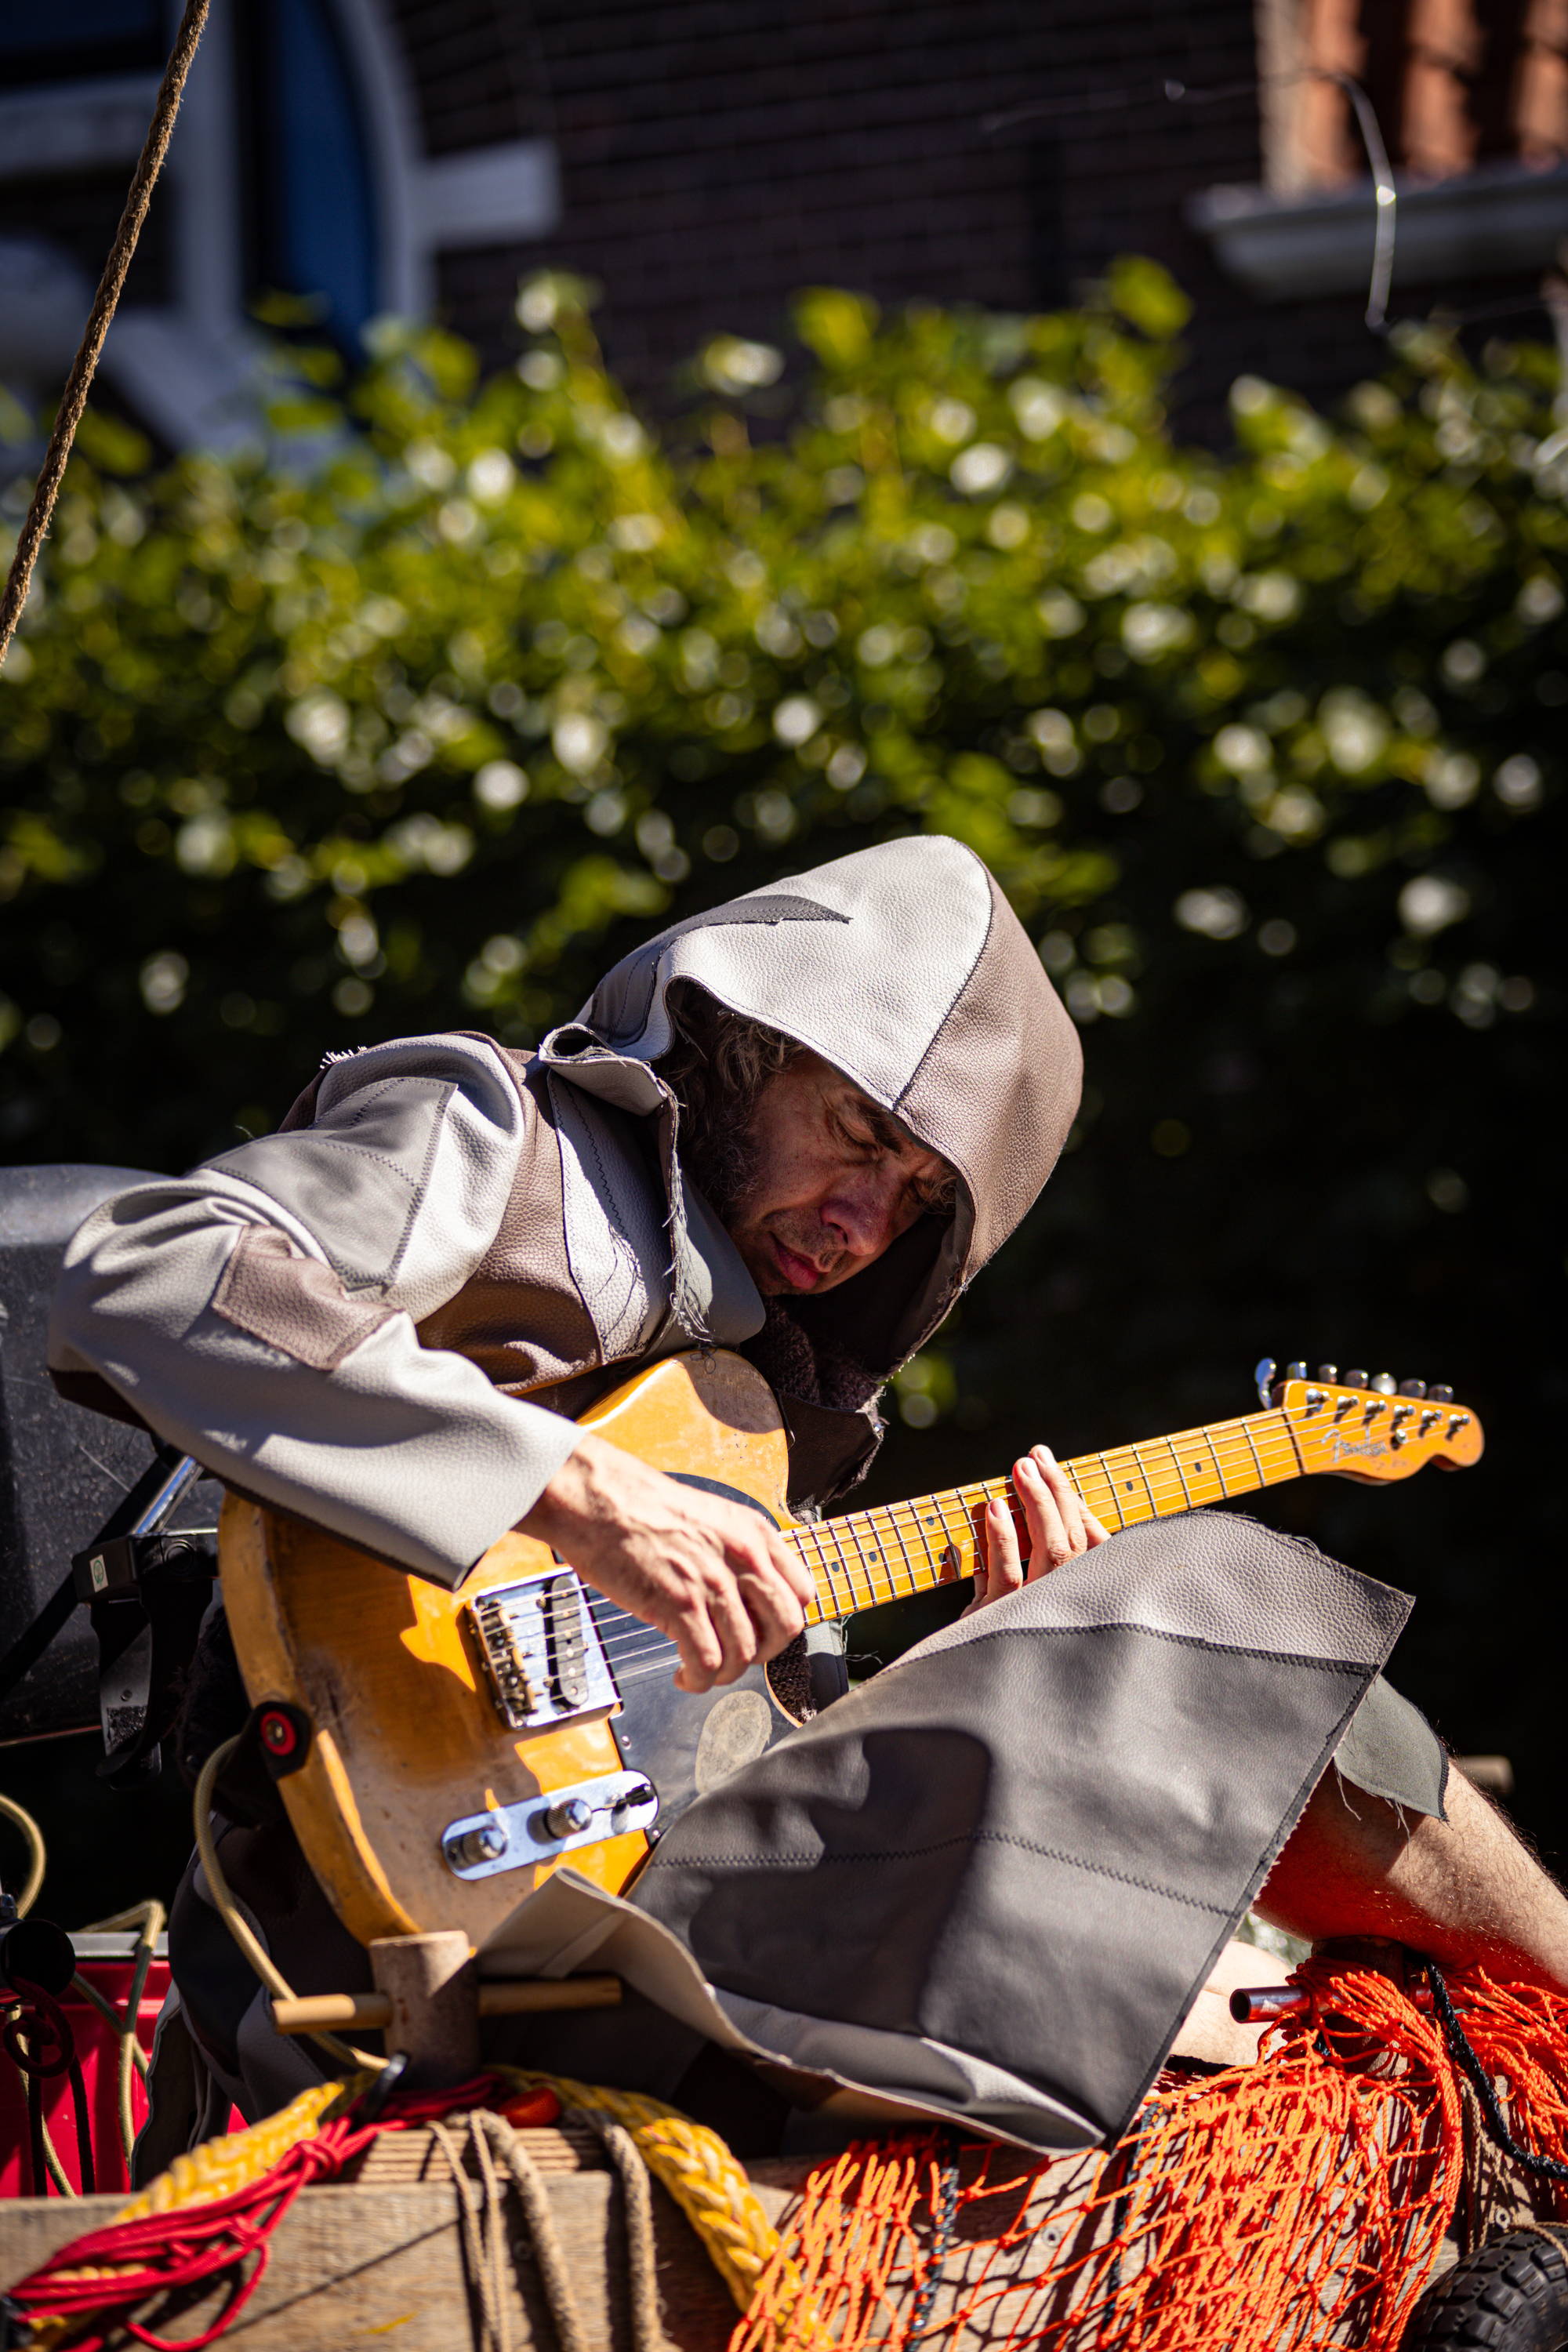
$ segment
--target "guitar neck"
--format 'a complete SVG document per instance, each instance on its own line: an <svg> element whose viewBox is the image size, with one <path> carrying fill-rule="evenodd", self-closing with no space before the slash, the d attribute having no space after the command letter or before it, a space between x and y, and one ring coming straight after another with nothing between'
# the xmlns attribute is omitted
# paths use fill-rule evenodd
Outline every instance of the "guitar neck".
<svg viewBox="0 0 1568 2352"><path fill-rule="evenodd" d="M834 1620L969 1576L974 1571L979 1521L987 1503L1005 1499L1022 1535L1025 1516L1010 1478L1001 1478L917 1499L837 1516L792 1529L793 1538L813 1572L817 1589L807 1621ZM1062 1465L1084 1505L1113 1532L1142 1521L1170 1516L1300 1477L1307 1469L1286 1412L1274 1408L1216 1424L1074 1459Z"/></svg>

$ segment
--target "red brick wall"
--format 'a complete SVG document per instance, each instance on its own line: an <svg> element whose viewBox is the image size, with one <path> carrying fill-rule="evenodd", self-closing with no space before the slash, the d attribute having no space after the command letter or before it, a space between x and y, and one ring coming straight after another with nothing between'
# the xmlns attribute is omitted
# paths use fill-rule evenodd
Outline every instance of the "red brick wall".
<svg viewBox="0 0 1568 2352"><path fill-rule="evenodd" d="M1252 0L1204 0L1180 10L1163 0L795 0L536 1L531 14L510 0L398 0L431 152L544 131L557 138L563 171L563 218L548 240L442 257L440 295L450 320L500 360L517 274L549 263L590 274L606 289L599 322L612 364L640 392L657 395L679 361L719 328L773 339L784 332L789 295L806 283L847 283L892 305L918 299L1022 309L1065 300L1117 253L1138 249L1164 262L1197 300L1183 415L1191 429L1217 431L1225 386L1247 367L1327 394L1377 363L1353 298L1281 314L1261 310L1220 276L1180 215L1184 194L1217 181L1256 181L1259 173L1256 100L1175 107L1158 94L1166 76L1195 89L1247 79L1256 71ZM984 117L1028 100L1101 97L1131 86L1149 93L1132 106L1077 110L986 137Z"/></svg>

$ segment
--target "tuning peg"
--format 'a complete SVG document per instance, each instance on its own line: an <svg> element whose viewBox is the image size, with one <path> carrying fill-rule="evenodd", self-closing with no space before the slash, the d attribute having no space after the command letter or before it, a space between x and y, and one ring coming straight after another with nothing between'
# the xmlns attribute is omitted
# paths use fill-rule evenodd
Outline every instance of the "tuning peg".
<svg viewBox="0 0 1568 2352"><path fill-rule="evenodd" d="M1308 1377L1307 1366L1304 1361L1296 1360L1288 1364L1286 1375L1287 1379L1303 1380Z"/></svg>
<svg viewBox="0 0 1568 2352"><path fill-rule="evenodd" d="M1453 1390L1446 1385L1437 1384L1428 1389L1426 1392L1428 1402L1438 1404L1450 1404L1453 1401Z"/></svg>
<svg viewBox="0 0 1568 2352"><path fill-rule="evenodd" d="M1352 1369L1346 1371L1344 1375L1343 1385L1349 1388L1358 1390L1366 1390L1369 1385L1369 1375L1363 1369Z"/></svg>
<svg viewBox="0 0 1568 2352"><path fill-rule="evenodd" d="M1322 1364L1318 1367L1317 1377L1320 1381L1337 1385L1339 1379L1338 1368L1331 1364Z"/></svg>
<svg viewBox="0 0 1568 2352"><path fill-rule="evenodd" d="M1373 1377L1368 1384L1372 1391L1386 1396L1395 1393L1395 1383L1393 1374L1382 1372Z"/></svg>
<svg viewBox="0 0 1568 2352"><path fill-rule="evenodd" d="M1404 1397L1421 1399L1426 1395L1426 1383L1418 1380L1407 1380L1399 1382L1397 1392Z"/></svg>
<svg viewBox="0 0 1568 2352"><path fill-rule="evenodd" d="M1272 1402L1270 1391L1277 1369L1274 1359L1263 1359L1258 1361L1254 1370L1254 1377L1260 1403L1266 1408L1269 1407Z"/></svg>

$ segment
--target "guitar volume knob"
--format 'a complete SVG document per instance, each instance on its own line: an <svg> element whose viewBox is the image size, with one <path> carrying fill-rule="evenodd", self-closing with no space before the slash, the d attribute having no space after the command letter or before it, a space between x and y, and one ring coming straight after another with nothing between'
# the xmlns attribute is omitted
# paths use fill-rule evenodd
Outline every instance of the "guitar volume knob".
<svg viewBox="0 0 1568 2352"><path fill-rule="evenodd" d="M471 1830L449 1840L446 1849L447 1860L455 1867L473 1867L500 1860L508 1850L509 1837L505 1825L498 1821Z"/></svg>
<svg viewBox="0 0 1568 2352"><path fill-rule="evenodd" d="M550 1807L544 1816L544 1825L551 1837L563 1840L584 1833L591 1828L595 1816L594 1809L582 1797L572 1797Z"/></svg>

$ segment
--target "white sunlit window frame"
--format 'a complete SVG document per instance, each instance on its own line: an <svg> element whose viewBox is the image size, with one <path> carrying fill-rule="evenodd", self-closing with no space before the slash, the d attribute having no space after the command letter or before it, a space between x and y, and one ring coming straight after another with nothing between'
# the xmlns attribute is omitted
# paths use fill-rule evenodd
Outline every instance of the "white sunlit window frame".
<svg viewBox="0 0 1568 2352"><path fill-rule="evenodd" d="M164 169L174 203L170 300L162 306L122 305L106 343L103 370L133 406L172 446L226 446L256 432L258 341L246 316L237 73L230 11L214 6L194 64ZM442 248L522 242L548 234L560 216L554 143L532 138L430 160L422 154L416 105L401 45L381 0L331 0L366 128L376 227L377 300L384 311L418 318L434 308L437 255ZM0 93L0 177L13 179L122 166L128 178L150 122L159 74L139 72ZM5 279L4 241L0 239L0 287L12 327L0 317L0 380L11 374L41 394L65 372L93 291L81 269L65 260Z"/></svg>

